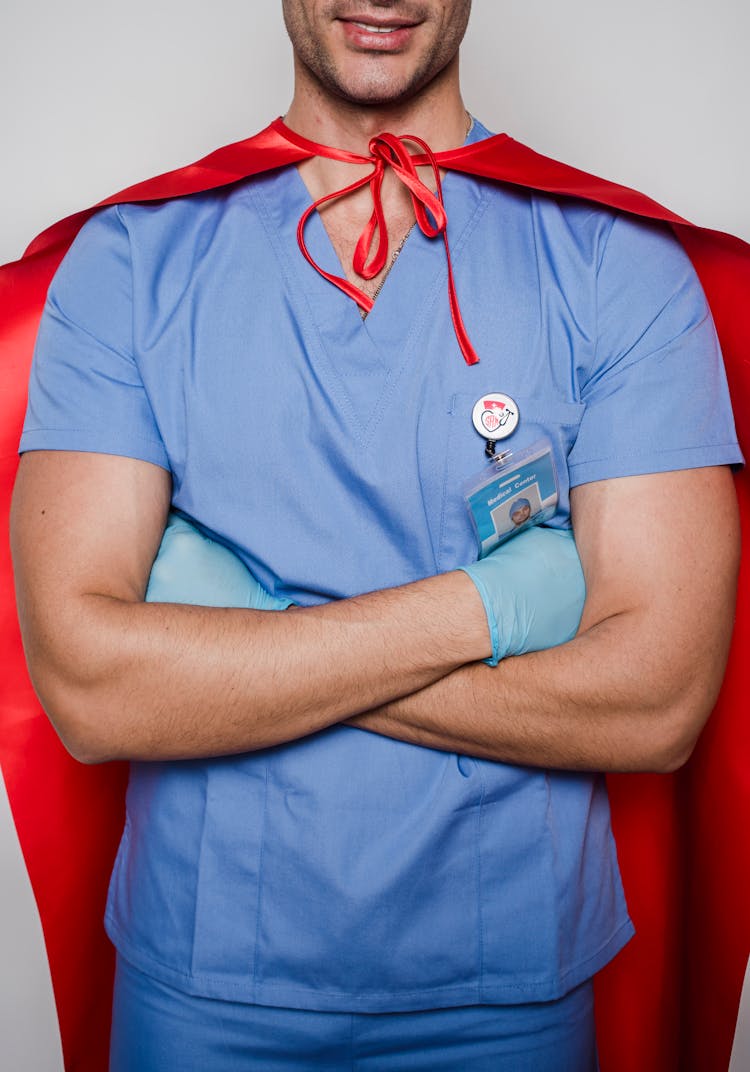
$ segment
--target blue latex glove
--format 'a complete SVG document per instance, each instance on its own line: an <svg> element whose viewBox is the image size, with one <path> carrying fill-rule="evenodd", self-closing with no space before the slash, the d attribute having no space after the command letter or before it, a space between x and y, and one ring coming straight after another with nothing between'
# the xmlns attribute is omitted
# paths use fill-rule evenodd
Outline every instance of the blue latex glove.
<svg viewBox="0 0 750 1072"><path fill-rule="evenodd" d="M236 607L263 610L282 610L291 605L291 601L274 598L259 584L237 556L222 545L204 536L183 518L171 512L158 554L152 569L146 594L146 601L180 603L207 606Z"/></svg>
<svg viewBox="0 0 750 1072"><path fill-rule="evenodd" d="M493 667L506 656L544 649L564 643L575 635L581 618L585 596L585 583L572 532L542 527L533 527L507 541L485 558L463 569L475 583L484 604L490 630L493 655L486 662Z"/></svg>

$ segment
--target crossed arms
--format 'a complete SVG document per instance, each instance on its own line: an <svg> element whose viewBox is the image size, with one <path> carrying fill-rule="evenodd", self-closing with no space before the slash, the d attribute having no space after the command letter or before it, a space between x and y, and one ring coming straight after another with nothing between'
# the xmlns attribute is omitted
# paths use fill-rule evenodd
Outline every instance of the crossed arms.
<svg viewBox="0 0 750 1072"><path fill-rule="evenodd" d="M718 467L608 480L581 486L571 493L573 524L588 591L577 637L557 648L507 659L494 669L480 662L491 653L485 610L471 579L456 571L397 588L311 608L291 608L283 613L142 602L171 500L169 473L148 463L108 455L39 451L22 457L10 525L19 611L30 672L41 701L67 748L81 761L184 758L244 752L292 740L340 722L415 743L514 763L571 769L672 771L688 758L720 688L731 632L739 554L737 509L730 473Z"/></svg>

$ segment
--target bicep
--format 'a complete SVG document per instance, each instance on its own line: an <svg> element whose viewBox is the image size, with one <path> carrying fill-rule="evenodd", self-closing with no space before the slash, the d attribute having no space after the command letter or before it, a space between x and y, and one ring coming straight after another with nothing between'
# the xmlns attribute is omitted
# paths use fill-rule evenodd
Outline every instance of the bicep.
<svg viewBox="0 0 750 1072"><path fill-rule="evenodd" d="M19 611L25 642L32 648L61 627L72 628L81 600L92 593L130 601L143 599L148 577L164 528L169 505L171 485L169 472L156 465L127 457L70 451L33 451L22 456L15 488L11 516L11 538Z"/></svg>
<svg viewBox="0 0 750 1072"><path fill-rule="evenodd" d="M632 627L624 635L632 649L635 669L654 676L655 687L693 681L708 698L719 688L731 634L739 556L739 531L737 505L731 473L727 467L708 467L600 481L575 488L570 495L574 530L586 578L587 596L581 627L582 633L620 617Z"/></svg>

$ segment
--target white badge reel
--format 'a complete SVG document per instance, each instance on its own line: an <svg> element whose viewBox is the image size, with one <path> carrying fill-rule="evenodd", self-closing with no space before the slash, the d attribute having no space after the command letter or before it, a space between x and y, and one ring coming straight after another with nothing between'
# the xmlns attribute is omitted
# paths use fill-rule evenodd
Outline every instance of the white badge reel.
<svg viewBox="0 0 750 1072"><path fill-rule="evenodd" d="M475 404L472 413L472 422L476 431L487 441L486 454L491 457L495 454L495 443L499 440L503 440L511 436L518 426L520 415L518 406L510 396L502 393L493 393L482 396Z"/></svg>

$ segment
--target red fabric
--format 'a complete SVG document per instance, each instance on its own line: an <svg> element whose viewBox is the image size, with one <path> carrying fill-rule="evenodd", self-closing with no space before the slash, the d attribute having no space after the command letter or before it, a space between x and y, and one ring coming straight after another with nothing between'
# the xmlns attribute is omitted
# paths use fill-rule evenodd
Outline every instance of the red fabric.
<svg viewBox="0 0 750 1072"><path fill-rule="evenodd" d="M746 845L750 803L750 731L746 714L747 651L750 640L750 576L745 555L733 649L720 701L689 765L675 776L614 776L609 778L614 823L627 897L638 935L597 982L597 1016L603 1072L726 1072L741 988L750 945L750 859ZM0 653L3 669L0 758L20 839L40 911L55 993L68 1072L101 1072L105 1069L113 959L101 925L106 886L122 823L124 766L84 767L70 760L44 717L26 675L13 602L9 552L4 540L0 557ZM723 346L741 441L750 452L750 247L732 236L696 228L644 196L545 158L504 135L436 156L442 167L560 195L586 199L672 224L693 260L710 301ZM93 208L56 223L33 242L23 259L0 269L0 491L4 516L8 512L34 337L47 285L70 242ZM286 138L284 125L277 122L253 138L224 147L195 164L131 187L101 204L162 199L210 189L314 155L315 146ZM743 472L736 479L744 520L750 512L750 478Z"/></svg>

